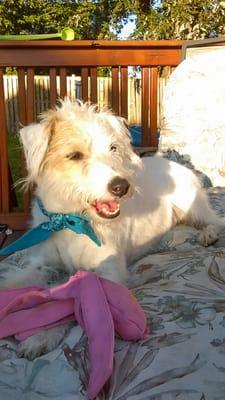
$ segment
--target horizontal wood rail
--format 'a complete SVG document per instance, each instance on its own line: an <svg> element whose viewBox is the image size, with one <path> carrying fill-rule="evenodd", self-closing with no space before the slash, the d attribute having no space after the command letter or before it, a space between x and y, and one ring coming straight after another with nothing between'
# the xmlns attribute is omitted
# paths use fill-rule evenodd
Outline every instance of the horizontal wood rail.
<svg viewBox="0 0 225 400"><path fill-rule="evenodd" d="M129 67L138 66L141 72L141 113L142 135L142 146L157 148L157 103L159 67L171 66L176 67L181 61L183 41L170 40L158 41L76 41L66 42L56 40L52 41L0 41L0 223L7 223L14 229L25 229L29 215L30 199L30 193L26 193L23 197L21 213L13 209L10 178L11 172L9 168L10 162L8 154L8 145L9 133L7 129L3 79L5 67L15 67L18 78L18 92L17 105L19 122L23 125L36 121L35 74L41 69L49 75L50 95L49 106L54 106L58 96L63 97L67 95L67 76L72 72L79 75L81 80L81 96L84 101L98 102L98 67L109 67L111 72L111 106L114 112L126 118L128 117L128 81ZM26 174L22 154L22 175Z"/></svg>
<svg viewBox="0 0 225 400"><path fill-rule="evenodd" d="M75 41L71 42L53 41L42 41L0 42L0 66L48 66L52 65L56 67L83 66L127 66L125 65L133 66L137 65L148 66L166 66L168 65L175 66L179 64L181 57L181 51L182 41L171 41L166 41Z"/></svg>

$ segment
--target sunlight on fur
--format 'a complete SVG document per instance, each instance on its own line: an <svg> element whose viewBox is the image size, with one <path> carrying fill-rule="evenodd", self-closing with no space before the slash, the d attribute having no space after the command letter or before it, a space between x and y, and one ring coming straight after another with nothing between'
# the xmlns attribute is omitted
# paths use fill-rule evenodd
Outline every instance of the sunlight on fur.
<svg viewBox="0 0 225 400"><path fill-rule="evenodd" d="M130 135L124 120L108 111L98 111L97 107L79 102L73 104L67 98L58 107L43 114L39 123L32 124L21 129L21 140L24 150L28 171L27 184L35 184L35 193L41 200L47 211L63 213L80 213L88 216L93 229L102 242L101 247L97 247L89 237L64 229L54 234L52 238L30 249L24 268L20 273L9 272L2 281L3 286L8 287L37 284L46 285L50 278L61 270L73 274L79 269L93 270L100 275L115 281L128 282L127 265L149 252L154 251L158 239L176 224L181 222L194 225L202 229L199 233L199 240L205 247L217 240L220 231L224 226L224 221L217 216L211 208L206 195L193 172L185 167L165 159L158 155L141 159L135 154L130 143ZM54 336L50 329L42 338L34 336L22 344L19 353L33 359L43 348L48 351L55 347L63 336L54 331ZM46 219L34 200L32 211L32 226L37 226Z"/></svg>

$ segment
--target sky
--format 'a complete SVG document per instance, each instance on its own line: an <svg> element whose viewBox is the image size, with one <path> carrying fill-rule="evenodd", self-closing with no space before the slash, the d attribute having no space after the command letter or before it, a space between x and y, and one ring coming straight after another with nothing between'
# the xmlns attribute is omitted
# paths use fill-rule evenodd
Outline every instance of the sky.
<svg viewBox="0 0 225 400"><path fill-rule="evenodd" d="M125 25L121 32L118 36L118 38L122 40L122 39L126 39L131 35L135 28L135 17L133 16L134 17L130 17L128 21Z"/></svg>

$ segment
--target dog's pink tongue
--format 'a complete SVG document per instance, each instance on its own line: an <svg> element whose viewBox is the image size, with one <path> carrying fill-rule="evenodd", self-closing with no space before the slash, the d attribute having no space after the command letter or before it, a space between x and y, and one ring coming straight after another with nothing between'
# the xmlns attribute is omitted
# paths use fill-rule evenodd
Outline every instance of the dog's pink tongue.
<svg viewBox="0 0 225 400"><path fill-rule="evenodd" d="M96 201L96 207L98 211L102 211L104 208L108 210L109 211L116 211L114 210L118 209L118 203L115 201L104 202Z"/></svg>

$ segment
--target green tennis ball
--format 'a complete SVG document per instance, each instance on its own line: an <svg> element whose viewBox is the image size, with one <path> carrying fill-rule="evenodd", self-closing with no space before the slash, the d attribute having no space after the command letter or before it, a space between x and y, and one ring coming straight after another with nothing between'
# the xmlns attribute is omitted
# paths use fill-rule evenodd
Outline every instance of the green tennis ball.
<svg viewBox="0 0 225 400"><path fill-rule="evenodd" d="M61 31L61 39L64 40L74 40L75 34L74 35L74 30L71 28L67 28L69 27L65 28Z"/></svg>

